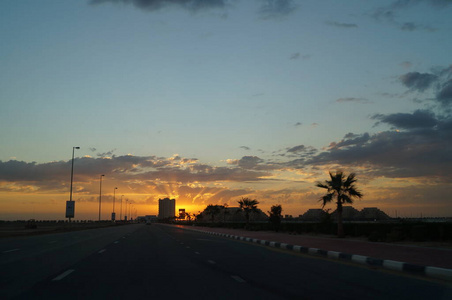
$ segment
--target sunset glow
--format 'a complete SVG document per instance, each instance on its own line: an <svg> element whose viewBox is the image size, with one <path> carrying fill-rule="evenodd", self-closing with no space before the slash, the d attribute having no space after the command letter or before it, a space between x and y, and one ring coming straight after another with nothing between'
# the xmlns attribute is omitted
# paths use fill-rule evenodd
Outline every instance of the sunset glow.
<svg viewBox="0 0 452 300"><path fill-rule="evenodd" d="M113 209L113 196L115 186L115 211L119 218L121 196L136 216L158 214L158 198L176 198L176 209L185 208L187 213L199 213L209 204L238 206L237 201L244 197L259 200L262 211L267 212L273 204L281 204L284 214L299 216L311 208L320 208L322 191L314 183L328 179L328 171L356 172L358 188L365 196L354 204L354 208L377 207L391 216L416 217L422 216L451 217L452 118L451 1L290 1L214 1L208 5L196 2L158 0L156 6L135 1L25 1L1 2L0 89L0 220L33 219L65 219L65 202L69 200L72 152L75 145L73 198L76 202L76 220L97 220L100 188L99 175L104 174L102 185L102 219L109 219Z"/></svg>

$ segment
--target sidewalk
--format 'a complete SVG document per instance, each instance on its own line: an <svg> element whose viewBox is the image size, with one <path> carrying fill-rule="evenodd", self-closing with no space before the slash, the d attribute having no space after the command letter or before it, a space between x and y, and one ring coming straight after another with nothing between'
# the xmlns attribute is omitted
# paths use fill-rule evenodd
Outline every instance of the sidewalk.
<svg viewBox="0 0 452 300"><path fill-rule="evenodd" d="M345 239L341 239L333 237L319 237L303 235L291 235L287 233L279 233L267 231L248 231L239 229L217 228L190 226L177 226L185 229L201 231L212 233L216 233L224 236L228 235L238 237L257 239L253 241L262 244L270 245L270 242L283 243L292 246L300 246L307 249L299 251L325 255L332 258L332 255L354 261L359 260L366 264L373 265L381 265L385 267L385 264L400 265L400 271L407 271L428 273L430 269L442 268L447 274L447 278L452 279L452 249L432 248L384 243L379 243L360 240ZM396 269L398 268L387 267L390 269Z"/></svg>

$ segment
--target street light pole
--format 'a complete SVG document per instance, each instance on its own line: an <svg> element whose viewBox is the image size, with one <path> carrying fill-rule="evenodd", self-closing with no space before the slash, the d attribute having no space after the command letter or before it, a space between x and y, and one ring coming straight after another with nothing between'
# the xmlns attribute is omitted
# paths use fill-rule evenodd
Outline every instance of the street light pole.
<svg viewBox="0 0 452 300"><path fill-rule="evenodd" d="M99 223L101 220L101 203L102 187L102 177L106 176L102 174L101 176L100 174L100 186L99 201Z"/></svg>
<svg viewBox="0 0 452 300"><path fill-rule="evenodd" d="M75 149L80 149L80 147L73 147L72 160L71 177L70 195L70 201L72 201L72 197L73 183L73 176L74 160L74 153Z"/></svg>
<svg viewBox="0 0 452 300"><path fill-rule="evenodd" d="M113 207L112 217L112 221L115 221L115 195L116 189L118 189L116 186L114 189Z"/></svg>
<svg viewBox="0 0 452 300"><path fill-rule="evenodd" d="M122 221L122 200L124 195L121 195L121 200L120 204L121 202L120 207L120 221Z"/></svg>
<svg viewBox="0 0 452 300"><path fill-rule="evenodd" d="M126 199L125 215L125 221L127 221L127 217L128 213L127 214L128 201L130 200Z"/></svg>
<svg viewBox="0 0 452 300"><path fill-rule="evenodd" d="M71 222L71 218L73 218L75 214L75 206L72 200L73 183L73 179L74 159L74 155L75 149L80 149L80 147L73 147L72 160L71 175L70 194L70 200L66 202L66 216L69 220L69 222Z"/></svg>

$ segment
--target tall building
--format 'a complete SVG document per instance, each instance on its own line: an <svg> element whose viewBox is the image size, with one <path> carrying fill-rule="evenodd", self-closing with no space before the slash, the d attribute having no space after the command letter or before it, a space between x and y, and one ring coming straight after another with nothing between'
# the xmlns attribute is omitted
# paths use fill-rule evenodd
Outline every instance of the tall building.
<svg viewBox="0 0 452 300"><path fill-rule="evenodd" d="M165 198L163 199L159 199L159 209L158 218L161 219L172 217L175 217L175 212L176 200L174 199Z"/></svg>

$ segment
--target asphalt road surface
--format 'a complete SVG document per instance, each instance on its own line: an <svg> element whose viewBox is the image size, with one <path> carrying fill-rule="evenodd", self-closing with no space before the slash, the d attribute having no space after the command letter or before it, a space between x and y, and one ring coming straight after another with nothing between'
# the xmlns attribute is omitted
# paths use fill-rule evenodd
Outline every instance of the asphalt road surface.
<svg viewBox="0 0 452 300"><path fill-rule="evenodd" d="M154 224L150 226L138 224L41 236L0 239L0 299L177 299L382 299L452 299L452 286L442 282L413 277L402 274L279 250L250 243L184 230L176 227Z"/></svg>

